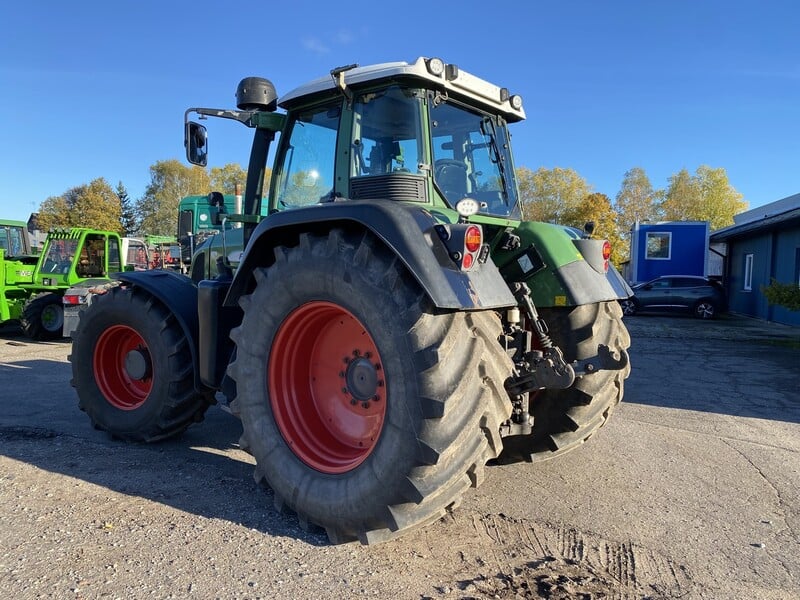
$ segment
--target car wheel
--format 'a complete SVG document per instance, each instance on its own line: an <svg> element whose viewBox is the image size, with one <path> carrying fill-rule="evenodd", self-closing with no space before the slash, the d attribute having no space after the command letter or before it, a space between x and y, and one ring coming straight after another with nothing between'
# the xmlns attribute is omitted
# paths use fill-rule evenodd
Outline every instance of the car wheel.
<svg viewBox="0 0 800 600"><path fill-rule="evenodd" d="M701 319L711 319L715 317L717 312L715 306L712 302L705 300L697 302L694 308L694 316Z"/></svg>
<svg viewBox="0 0 800 600"><path fill-rule="evenodd" d="M635 299L631 298L620 300L620 305L622 309L624 316L630 316L635 315L638 311L638 304Z"/></svg>

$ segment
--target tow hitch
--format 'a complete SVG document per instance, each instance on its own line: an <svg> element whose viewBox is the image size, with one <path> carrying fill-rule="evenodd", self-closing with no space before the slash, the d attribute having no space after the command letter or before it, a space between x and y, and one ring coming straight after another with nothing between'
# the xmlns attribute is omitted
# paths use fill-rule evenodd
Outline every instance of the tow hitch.
<svg viewBox="0 0 800 600"><path fill-rule="evenodd" d="M521 395L527 392L543 389L564 389L570 387L574 382L576 378L603 370L616 370L623 369L629 362L627 352L623 352L619 358L615 357L608 346L599 344L597 356L569 363L564 360L561 350L554 346L543 351L534 351L530 352L523 363L519 364L520 373L507 379L505 383L506 390L512 397Z"/></svg>
<svg viewBox="0 0 800 600"><path fill-rule="evenodd" d="M573 385L575 379L602 370L617 370L625 368L629 361L627 353L623 351L618 359L607 345L599 345L597 355L592 357L567 363L561 350L554 344L547 334L547 326L538 313L530 297L530 289L525 283L516 283L513 290L515 295L525 311L529 320L534 326L534 331L543 350L532 350L525 353L523 360L517 363L518 373L506 380L505 387L512 398L521 396L528 392L543 389L566 389Z"/></svg>

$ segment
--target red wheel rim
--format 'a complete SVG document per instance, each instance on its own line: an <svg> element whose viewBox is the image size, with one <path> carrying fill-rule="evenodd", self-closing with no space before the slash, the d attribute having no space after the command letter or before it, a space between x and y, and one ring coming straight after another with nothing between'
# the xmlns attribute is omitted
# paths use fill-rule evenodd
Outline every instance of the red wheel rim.
<svg viewBox="0 0 800 600"><path fill-rule="evenodd" d="M132 328L122 325L115 325L102 332L97 341L93 358L93 369L96 382L101 393L112 406L122 410L133 410L144 404L152 388L152 363L147 345L142 337Z"/></svg>
<svg viewBox="0 0 800 600"><path fill-rule="evenodd" d="M268 386L273 414L283 438L297 457L309 466L324 473L334 474L347 472L362 463L373 450L380 436L386 413L386 391L382 361L374 341L360 321L346 309L330 302L316 301L301 306L290 313L281 325L271 348L268 369Z"/></svg>

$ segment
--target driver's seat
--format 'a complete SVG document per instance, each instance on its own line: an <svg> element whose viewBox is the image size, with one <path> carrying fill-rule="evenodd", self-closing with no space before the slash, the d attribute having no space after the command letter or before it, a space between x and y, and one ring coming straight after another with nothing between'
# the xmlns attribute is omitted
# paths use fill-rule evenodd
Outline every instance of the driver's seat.
<svg viewBox="0 0 800 600"><path fill-rule="evenodd" d="M467 196L468 186L468 181L466 165L462 162L450 159L442 159L435 162L435 181L448 200L455 201Z"/></svg>

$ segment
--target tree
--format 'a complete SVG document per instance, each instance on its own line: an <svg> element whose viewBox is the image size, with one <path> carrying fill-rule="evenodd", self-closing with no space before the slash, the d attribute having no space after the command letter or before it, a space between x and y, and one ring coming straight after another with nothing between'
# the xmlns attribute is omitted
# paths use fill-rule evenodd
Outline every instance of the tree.
<svg viewBox="0 0 800 600"><path fill-rule="evenodd" d="M730 184L724 168L712 168L702 164L691 177L685 168L669 178L669 185L661 205L661 210L665 219L670 220L697 221L708 221L712 230L719 229L733 224L733 216L747 209L748 204L743 199L743 195L735 190Z"/></svg>
<svg viewBox="0 0 800 600"><path fill-rule="evenodd" d="M211 189L222 192L224 194L234 194L236 191L236 184L240 185L242 190L244 189L248 172L236 163L229 163L221 167L212 167L210 173Z"/></svg>
<svg viewBox="0 0 800 600"><path fill-rule="evenodd" d="M53 228L60 227L69 227L71 219L70 211L70 207L66 199L65 195L49 197L41 203L38 212L38 216L37 220L39 229L46 232Z"/></svg>
<svg viewBox="0 0 800 600"><path fill-rule="evenodd" d="M177 228L178 205L181 199L187 196L207 194L211 188L210 178L206 170L199 166L186 167L176 159L155 162L150 168L151 180L146 189L143 197L137 201L136 209L141 218L140 230L150 235L175 235Z"/></svg>
<svg viewBox="0 0 800 600"><path fill-rule="evenodd" d="M701 191L695 180L685 168L670 176L668 180L668 187L660 206L665 219L676 221L702 220L693 218L701 202Z"/></svg>
<svg viewBox="0 0 800 600"><path fill-rule="evenodd" d="M104 178L98 178L89 183L69 189L62 196L50 197L43 202L39 210L39 226L44 231L57 227L85 227L118 232L122 231L120 220L121 211L119 197Z"/></svg>
<svg viewBox="0 0 800 600"><path fill-rule="evenodd" d="M618 217L618 223L623 232L629 232L637 220L641 222L658 220L659 205L658 207L659 192L653 189L650 181L643 168L635 167L625 173L621 187L616 197L615 206Z"/></svg>
<svg viewBox="0 0 800 600"><path fill-rule="evenodd" d="M615 206L619 236L618 244L614 244L615 258L615 264L619 264L629 258L630 252L630 232L636 222L653 221L659 220L659 199L662 194L654 189L643 167L634 167L625 173L621 187L616 197Z"/></svg>
<svg viewBox="0 0 800 600"><path fill-rule="evenodd" d="M612 250L611 260L616 266L627 257L628 251L621 239L621 235L617 220L617 214L612 206L610 199L604 193L592 193L585 197L583 201L576 207L565 213L563 224L583 229L586 223L594 222L594 230L593 237L606 239L610 242Z"/></svg>
<svg viewBox="0 0 800 600"><path fill-rule="evenodd" d="M121 212L120 217L121 224L124 236L134 236L138 231L138 223L137 223L135 207L129 196L127 191L121 181L117 184L116 193L119 199Z"/></svg>
<svg viewBox="0 0 800 600"><path fill-rule="evenodd" d="M534 172L524 167L520 167L516 171L520 194L520 203L524 220L529 220L556 223L564 223L565 215L576 209L592 191L587 182L572 169L565 169L557 167L551 170L543 167Z"/></svg>

